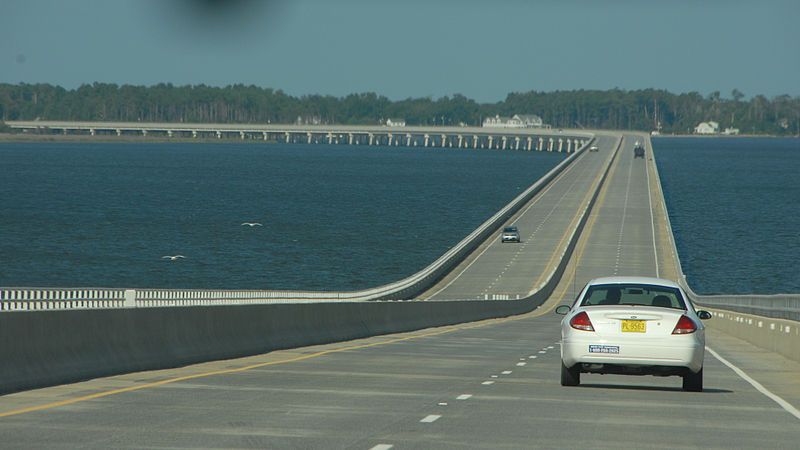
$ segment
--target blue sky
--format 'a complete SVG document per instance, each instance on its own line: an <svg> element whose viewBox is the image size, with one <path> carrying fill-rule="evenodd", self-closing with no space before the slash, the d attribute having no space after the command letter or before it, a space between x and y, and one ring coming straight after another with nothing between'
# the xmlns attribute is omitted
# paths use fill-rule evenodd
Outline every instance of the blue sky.
<svg viewBox="0 0 800 450"><path fill-rule="evenodd" d="M539 90L663 88L673 92L697 91L705 95L717 89L726 97L735 87L750 97L754 94L800 96L800 1L796 0L663 0L504 0L489 1L467 0L298 0L294 1L152 0L4 0L0 7L0 82L48 82L70 88L95 81L147 85L158 83L223 85L240 83L280 89L294 95L318 93L340 96L355 92L376 92L392 99L462 94L482 102L502 101L509 92Z"/></svg>

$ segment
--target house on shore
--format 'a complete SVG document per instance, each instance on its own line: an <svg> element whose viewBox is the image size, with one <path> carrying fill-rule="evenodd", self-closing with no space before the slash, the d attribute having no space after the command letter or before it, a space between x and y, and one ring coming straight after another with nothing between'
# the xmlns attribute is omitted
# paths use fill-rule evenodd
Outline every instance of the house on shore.
<svg viewBox="0 0 800 450"><path fill-rule="evenodd" d="M695 134L708 135L715 134L719 134L719 123L712 121L702 122L696 126L694 130Z"/></svg>
<svg viewBox="0 0 800 450"><path fill-rule="evenodd" d="M506 117L497 115L493 117L487 117L483 122L483 127L504 128L539 128L544 126L541 117L537 115L527 114L517 114L512 117Z"/></svg>
<svg viewBox="0 0 800 450"><path fill-rule="evenodd" d="M388 127L405 127L406 123L405 119L394 118L390 118L386 120L385 125Z"/></svg>

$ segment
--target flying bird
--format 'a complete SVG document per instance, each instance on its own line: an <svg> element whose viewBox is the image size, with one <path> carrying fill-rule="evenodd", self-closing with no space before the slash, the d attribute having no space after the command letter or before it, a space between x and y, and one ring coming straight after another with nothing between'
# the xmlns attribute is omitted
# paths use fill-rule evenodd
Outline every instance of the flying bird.
<svg viewBox="0 0 800 450"><path fill-rule="evenodd" d="M185 258L185 256L181 255L175 255L171 256L167 255L166 256L162 256L162 259L169 259L172 261L174 261L180 258Z"/></svg>
<svg viewBox="0 0 800 450"><path fill-rule="evenodd" d="M245 222L240 225L244 226L246 225L251 227L260 226L264 226L260 223L254 222Z"/></svg>

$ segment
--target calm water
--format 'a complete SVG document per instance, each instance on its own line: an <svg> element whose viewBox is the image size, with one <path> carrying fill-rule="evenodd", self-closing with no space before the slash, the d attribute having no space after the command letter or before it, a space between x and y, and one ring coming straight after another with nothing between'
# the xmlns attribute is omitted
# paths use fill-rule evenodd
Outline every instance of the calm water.
<svg viewBox="0 0 800 450"><path fill-rule="evenodd" d="M800 293L800 139L737 138L733 139L675 138L660 138L653 141L672 226L684 271L691 286L700 293Z"/></svg>
<svg viewBox="0 0 800 450"><path fill-rule="evenodd" d="M0 147L0 286L80 286L176 288L357 289L394 281L424 268L563 159L563 154L533 152L400 149L313 145L86 143L4 143ZM171 262L161 256L183 254L187 258ZM242 226L242 222L261 222L263 227Z"/></svg>

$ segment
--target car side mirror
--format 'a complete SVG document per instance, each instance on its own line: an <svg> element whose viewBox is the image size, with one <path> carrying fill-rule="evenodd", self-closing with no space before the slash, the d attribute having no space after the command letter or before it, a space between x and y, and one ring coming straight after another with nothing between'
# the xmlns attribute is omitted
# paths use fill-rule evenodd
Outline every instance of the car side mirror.
<svg viewBox="0 0 800 450"><path fill-rule="evenodd" d="M700 310L698 311L697 312L697 316L702 320L707 320L712 318L712 314L709 312L704 310Z"/></svg>
<svg viewBox="0 0 800 450"><path fill-rule="evenodd" d="M571 307L567 305L561 305L556 308L555 313L561 315L565 315L569 313L571 311Z"/></svg>

